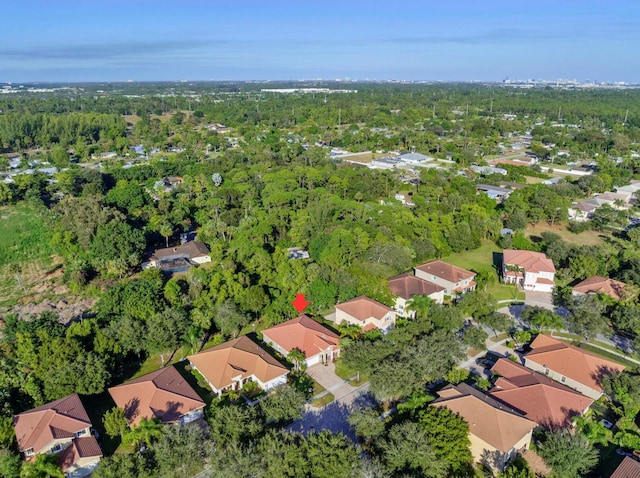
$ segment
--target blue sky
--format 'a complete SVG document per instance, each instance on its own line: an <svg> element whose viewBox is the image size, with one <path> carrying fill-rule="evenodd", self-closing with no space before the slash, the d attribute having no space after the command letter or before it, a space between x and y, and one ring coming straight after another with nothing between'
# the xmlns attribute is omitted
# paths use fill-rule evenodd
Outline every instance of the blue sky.
<svg viewBox="0 0 640 478"><path fill-rule="evenodd" d="M640 82L640 0L538 0L534 2L491 0L407 1L349 0L335 1L223 0L17 0L2 6L2 40L0 44L0 81L234 80L269 79L276 80L326 78L429 80L502 80L506 77Z"/></svg>

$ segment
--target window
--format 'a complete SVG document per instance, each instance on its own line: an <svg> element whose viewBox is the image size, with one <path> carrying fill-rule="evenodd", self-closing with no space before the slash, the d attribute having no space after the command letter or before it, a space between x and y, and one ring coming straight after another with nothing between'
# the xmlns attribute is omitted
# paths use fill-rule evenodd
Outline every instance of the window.
<svg viewBox="0 0 640 478"><path fill-rule="evenodd" d="M549 375L550 371L549 369L545 367L545 372L544 370L545 375Z"/></svg>
<svg viewBox="0 0 640 478"><path fill-rule="evenodd" d="M62 445L58 443L59 444L54 445L51 450L51 453L55 453L59 452L62 448Z"/></svg>
<svg viewBox="0 0 640 478"><path fill-rule="evenodd" d="M34 455L34 451L33 448L28 448L30 449L25 450L25 456L30 456Z"/></svg>
<svg viewBox="0 0 640 478"><path fill-rule="evenodd" d="M564 383L566 382L566 377L562 376L561 378L561 382Z"/></svg>
<svg viewBox="0 0 640 478"><path fill-rule="evenodd" d="M436 276L434 274L432 277L432 280L436 280Z"/></svg>
<svg viewBox="0 0 640 478"><path fill-rule="evenodd" d="M86 429L82 429L74 434L75 438L80 437L84 435L86 435L87 431Z"/></svg>

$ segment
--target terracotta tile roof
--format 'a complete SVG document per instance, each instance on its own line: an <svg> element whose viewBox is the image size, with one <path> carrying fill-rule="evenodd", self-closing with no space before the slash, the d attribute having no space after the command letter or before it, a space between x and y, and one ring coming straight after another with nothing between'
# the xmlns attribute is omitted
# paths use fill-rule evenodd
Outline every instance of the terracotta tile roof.
<svg viewBox="0 0 640 478"><path fill-rule="evenodd" d="M242 336L238 338L224 343L194 355L188 357L189 361L202 373L209 382L219 390L233 383L233 378L239 376L245 378L253 375L264 383L288 373L288 369L281 364L266 351L246 336Z"/></svg>
<svg viewBox="0 0 640 478"><path fill-rule="evenodd" d="M551 285L555 285L555 282L552 280L545 278L541 277L537 277L539 278L536 278L536 283L543 284Z"/></svg>
<svg viewBox="0 0 640 478"><path fill-rule="evenodd" d="M438 260L434 260L415 267L415 269L434 275L449 282L456 283L462 280L474 278L476 274L472 272L448 263Z"/></svg>
<svg viewBox="0 0 640 478"><path fill-rule="evenodd" d="M292 349L297 348L304 352L306 358L312 357L330 347L334 350L338 350L339 336L322 325L305 315L302 315L296 318L262 331L263 335L277 344L288 353Z"/></svg>
<svg viewBox="0 0 640 478"><path fill-rule="evenodd" d="M117 406L125 410L125 415L130 425L137 425L144 418L148 419L157 418L164 423L169 423L177 421L184 415L204 407L205 403L174 367L170 366L145 375L115 387L109 388L109 392Z"/></svg>
<svg viewBox="0 0 640 478"><path fill-rule="evenodd" d="M71 445L60 453L58 456L58 463L62 470L66 471L81 459L94 457L99 458L103 456L103 454L96 439L92 436L87 436L74 439Z"/></svg>
<svg viewBox="0 0 640 478"><path fill-rule="evenodd" d="M501 358L496 363L491 370L501 376L496 381L493 388L489 391L489 395L522 413L526 417L547 428L565 427L571 424L571 418L579 415L583 412L592 404L593 400L540 374L510 360Z"/></svg>
<svg viewBox="0 0 640 478"><path fill-rule="evenodd" d="M389 312L394 311L391 308L372 299L365 296L360 296L350 300L336 305L336 308L348 314L358 320L364 322L366 319L373 318L380 320Z"/></svg>
<svg viewBox="0 0 640 478"><path fill-rule="evenodd" d="M532 350L526 354L525 358L578 382L595 390L602 391L598 377L603 373L609 373L613 371L623 371L625 367L615 362L605 359L546 335L540 333L531 344Z"/></svg>
<svg viewBox="0 0 640 478"><path fill-rule="evenodd" d="M582 203L579 203L572 206L572 209L575 209L580 210L584 212L591 212L598 208L594 205Z"/></svg>
<svg viewBox="0 0 640 478"><path fill-rule="evenodd" d="M420 278L408 273L403 274L389 279L388 282L391 293L408 301L414 295L429 295L443 291L445 288L438 285Z"/></svg>
<svg viewBox="0 0 640 478"><path fill-rule="evenodd" d="M68 396L14 416L14 427L19 450L23 452L31 448L37 453L54 440L62 438L72 438L74 434L91 426L90 420L77 394Z"/></svg>
<svg viewBox="0 0 640 478"><path fill-rule="evenodd" d="M197 241L191 241L184 244L174 247L159 249L154 252L151 259L157 260L177 255L185 255L190 259L209 255L210 252L206 245Z"/></svg>
<svg viewBox="0 0 640 478"><path fill-rule="evenodd" d="M432 406L446 407L463 418L469 425L470 433L474 435L500 451L507 452L524 437L536 427L536 423L522 416L503 404L463 383L454 387L460 394L443 398L439 398L432 402Z"/></svg>
<svg viewBox="0 0 640 478"><path fill-rule="evenodd" d="M538 273L541 272L556 272L556 270L552 260L542 253L522 250L503 250L503 260L505 265L509 265L521 267L526 272Z"/></svg>
<svg viewBox="0 0 640 478"><path fill-rule="evenodd" d="M627 455L609 478L640 478L640 463L628 456Z"/></svg>
<svg viewBox="0 0 640 478"><path fill-rule="evenodd" d="M623 289L627 285L623 282L599 276L593 276L577 284L573 287L573 291L584 294L603 293L617 300L621 300L623 297Z"/></svg>

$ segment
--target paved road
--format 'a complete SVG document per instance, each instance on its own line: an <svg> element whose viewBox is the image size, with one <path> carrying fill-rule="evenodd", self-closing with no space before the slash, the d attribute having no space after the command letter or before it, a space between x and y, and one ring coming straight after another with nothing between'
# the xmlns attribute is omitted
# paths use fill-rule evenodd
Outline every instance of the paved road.
<svg viewBox="0 0 640 478"><path fill-rule="evenodd" d="M353 391L347 395L335 400L323 408L317 408L307 405L303 418L295 422L286 428L287 431L292 431L304 433L311 433L323 430L327 430L337 433L343 433L353 441L356 442L356 437L347 420L350 414L357 410L366 408L370 408L376 405L376 401L369 393L369 384L367 383Z"/></svg>

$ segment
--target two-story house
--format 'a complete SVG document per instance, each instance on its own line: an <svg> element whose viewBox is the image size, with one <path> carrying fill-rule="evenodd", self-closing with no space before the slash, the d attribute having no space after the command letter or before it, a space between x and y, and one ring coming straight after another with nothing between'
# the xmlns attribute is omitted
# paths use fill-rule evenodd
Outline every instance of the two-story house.
<svg viewBox="0 0 640 478"><path fill-rule="evenodd" d="M415 296L427 296L432 299L435 303L442 304L444 300L444 287L415 276L409 273L405 273L391 278L387 281L391 292L396 298L395 309L398 315L405 317L413 317L415 312L407 309L411 301L411 298Z"/></svg>
<svg viewBox="0 0 640 478"><path fill-rule="evenodd" d="M57 453L64 473L70 473L81 468L88 470L94 470L102 456L99 445L91 432L92 425L84 407L77 393L16 415L13 422L18 448L24 455L27 460L32 459L35 455Z"/></svg>
<svg viewBox="0 0 640 478"><path fill-rule="evenodd" d="M452 297L475 290L476 284L474 280L476 276L475 273L454 265L438 260L434 260L415 267L415 276L435 284L444 288L444 295Z"/></svg>
<svg viewBox="0 0 640 478"><path fill-rule="evenodd" d="M504 282L508 284L519 284L523 289L531 291L552 292L555 285L554 280L556 270L552 260L542 253L523 250L503 250L503 264L502 271Z"/></svg>
<svg viewBox="0 0 640 478"><path fill-rule="evenodd" d="M360 326L365 331L373 330L377 328L385 332L395 325L396 317L396 312L389 307L365 296L360 296L348 301L340 303L335 306L335 324L345 323Z"/></svg>

